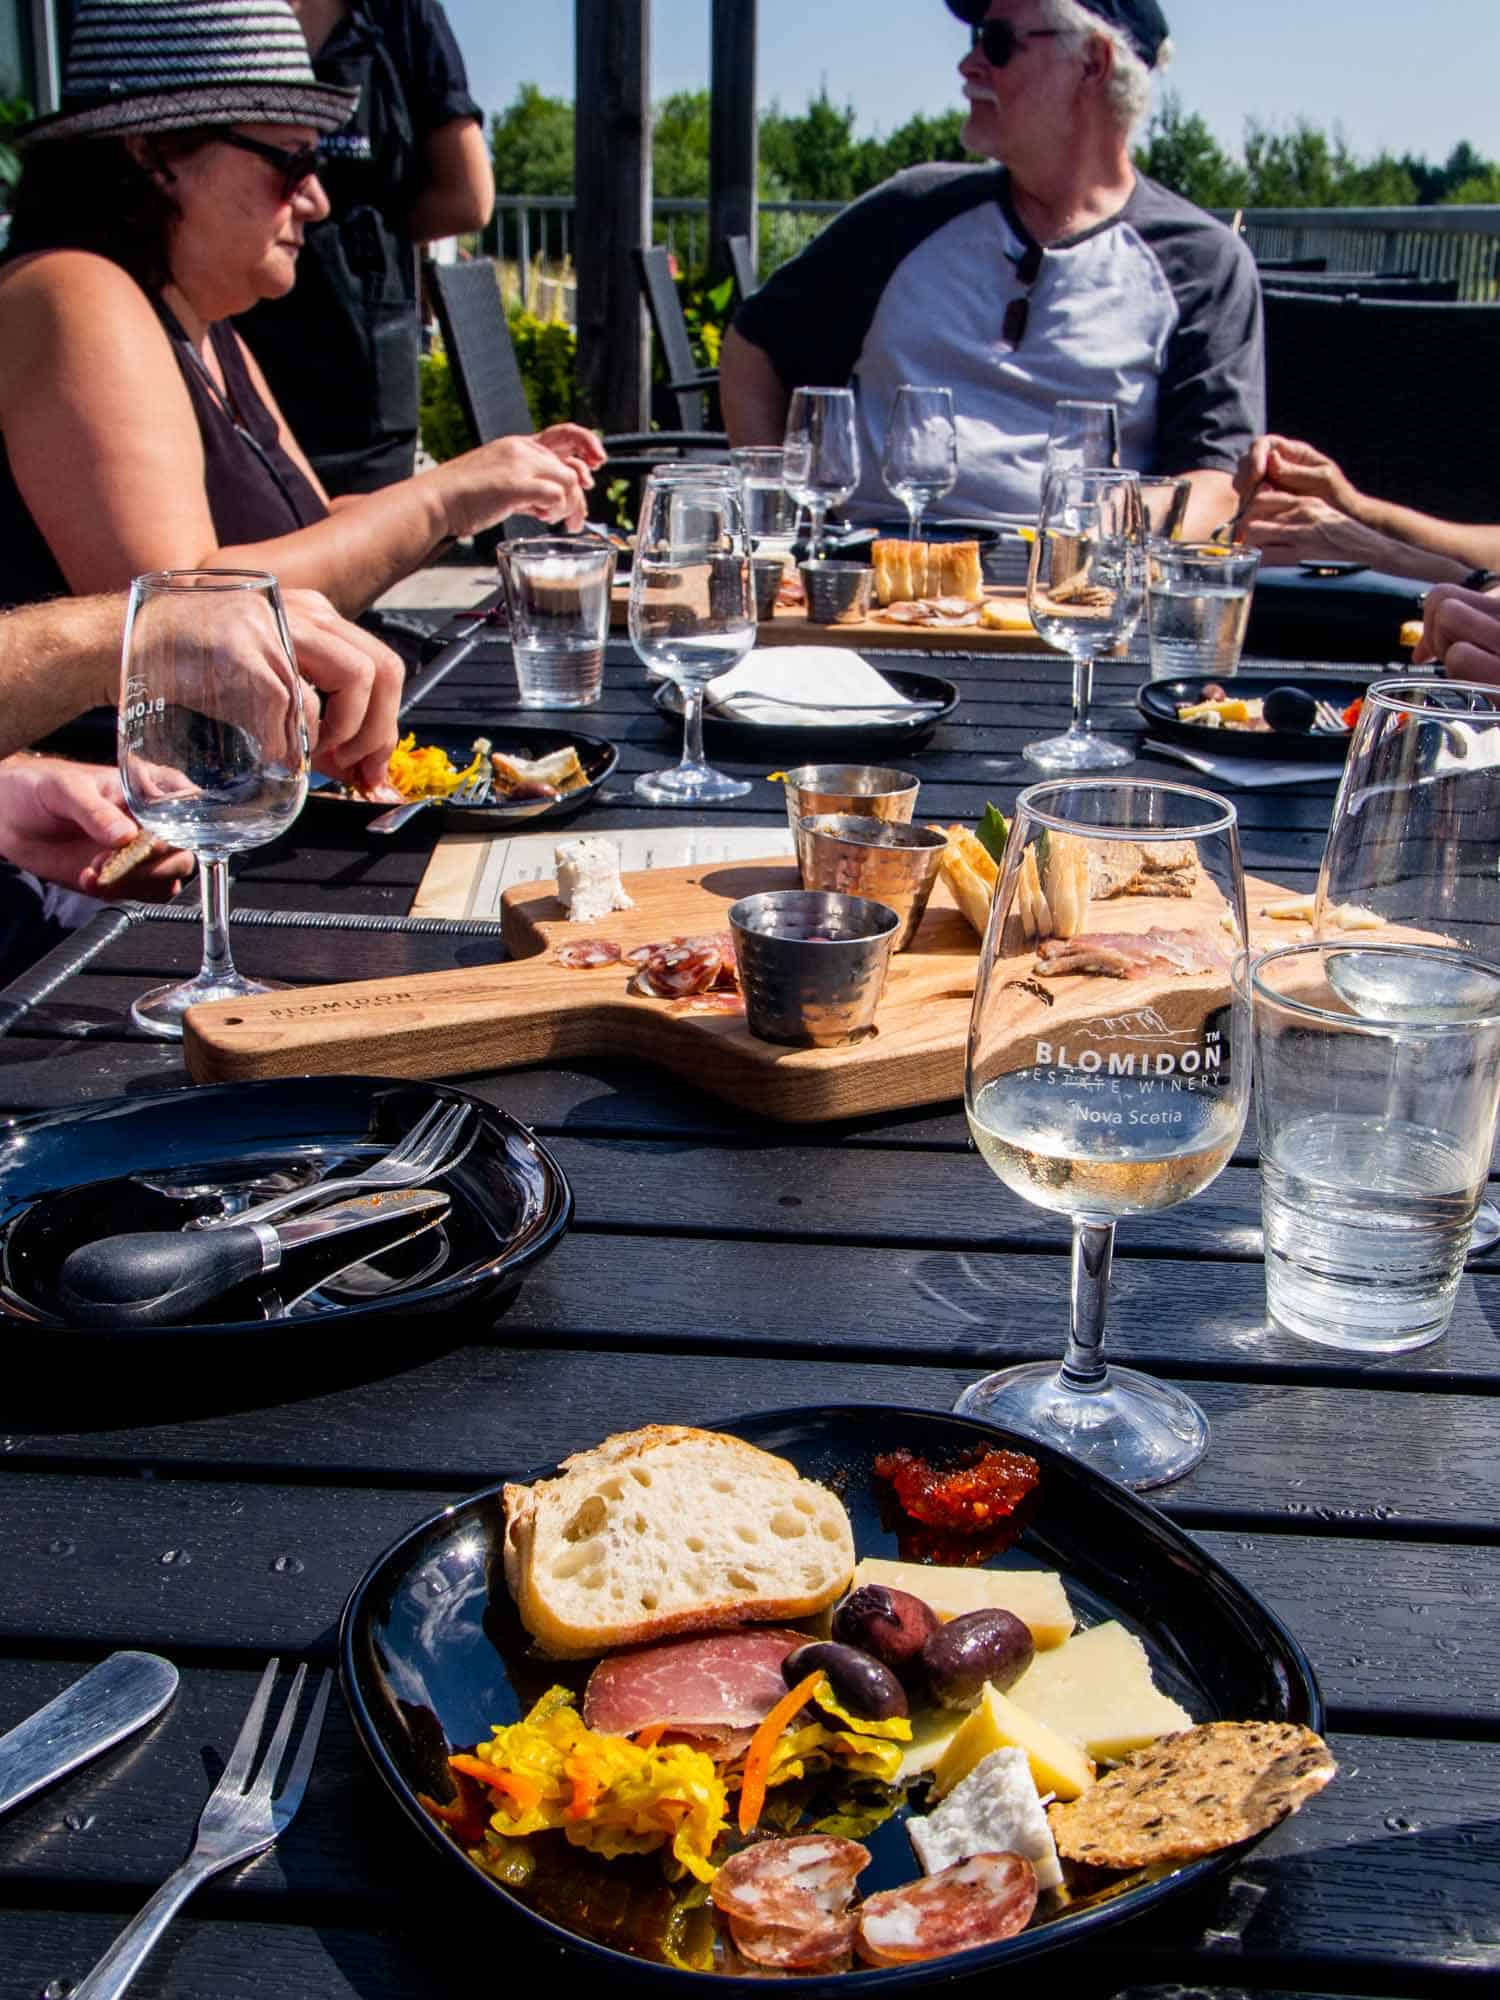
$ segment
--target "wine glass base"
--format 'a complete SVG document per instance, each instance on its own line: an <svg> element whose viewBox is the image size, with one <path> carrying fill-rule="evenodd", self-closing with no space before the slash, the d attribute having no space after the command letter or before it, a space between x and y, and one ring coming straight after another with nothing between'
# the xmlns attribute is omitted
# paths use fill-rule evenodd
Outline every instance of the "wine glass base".
<svg viewBox="0 0 1500 2000"><path fill-rule="evenodd" d="M635 798L650 804L680 807L693 807L718 803L743 797L752 790L751 782L734 779L705 765L687 766L679 765L637 777L633 789Z"/></svg>
<svg viewBox="0 0 1500 2000"><path fill-rule="evenodd" d="M1138 1490L1164 1485L1183 1476L1197 1464L1206 1450L1210 1425L1200 1408L1182 1392L1129 1369L1111 1368L1101 1389L1086 1392L1069 1388L1053 1363L1033 1363L1002 1370L968 1386L953 1406L958 1413L1008 1428L1056 1447L1108 1477Z"/></svg>
<svg viewBox="0 0 1500 2000"><path fill-rule="evenodd" d="M154 988L138 998L129 1011L132 1023L146 1033L165 1039L181 1039L183 1032L182 1019L189 1007L211 1001L242 999L269 992L286 990L286 982L250 980L234 972L220 977L198 977L188 981Z"/></svg>
<svg viewBox="0 0 1500 2000"><path fill-rule="evenodd" d="M1473 1222L1468 1254L1482 1254L1500 1243L1500 1209L1490 1200L1481 1200Z"/></svg>
<svg viewBox="0 0 1500 2000"><path fill-rule="evenodd" d="M1117 768L1133 761L1134 753L1132 749L1092 733L1069 731L1060 736L1025 745L1022 754L1027 761L1043 771L1060 773Z"/></svg>

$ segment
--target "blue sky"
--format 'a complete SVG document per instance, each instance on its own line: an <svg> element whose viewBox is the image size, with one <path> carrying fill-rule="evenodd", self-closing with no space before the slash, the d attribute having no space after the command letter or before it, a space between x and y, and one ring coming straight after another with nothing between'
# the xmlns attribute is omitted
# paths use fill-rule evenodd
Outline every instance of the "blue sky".
<svg viewBox="0 0 1500 2000"><path fill-rule="evenodd" d="M1272 0L1164 0L1178 50L1170 82L1188 108L1201 112L1224 143L1238 147L1247 114L1282 123L1300 114L1342 129L1357 152L1408 149L1439 160L1465 136L1490 158L1500 157L1500 0ZM760 0L759 98L798 110L824 81L834 101L854 104L862 131L888 131L915 111L935 112L956 102L955 68L966 33L939 0ZM572 97L572 0L444 0L464 50L476 95L487 111L503 107L523 80ZM653 94L707 84L709 0L653 0Z"/></svg>

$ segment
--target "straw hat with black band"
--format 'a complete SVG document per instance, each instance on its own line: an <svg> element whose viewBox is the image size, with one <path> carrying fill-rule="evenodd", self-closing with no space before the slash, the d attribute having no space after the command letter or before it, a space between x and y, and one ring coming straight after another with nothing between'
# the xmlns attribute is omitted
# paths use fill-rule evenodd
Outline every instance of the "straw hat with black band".
<svg viewBox="0 0 1500 2000"><path fill-rule="evenodd" d="M165 133L204 126L250 123L303 126L325 135L347 123L359 93L318 83L303 32L288 0L82 0L75 17L64 74L61 109L30 124L19 137L28 147L56 141Z"/></svg>
<svg viewBox="0 0 1500 2000"><path fill-rule="evenodd" d="M1166 18L1156 0L1077 0L1083 9L1123 34L1147 68L1154 67L1163 44L1168 40L1170 32ZM991 0L947 0L950 11L971 26L981 22L988 13Z"/></svg>

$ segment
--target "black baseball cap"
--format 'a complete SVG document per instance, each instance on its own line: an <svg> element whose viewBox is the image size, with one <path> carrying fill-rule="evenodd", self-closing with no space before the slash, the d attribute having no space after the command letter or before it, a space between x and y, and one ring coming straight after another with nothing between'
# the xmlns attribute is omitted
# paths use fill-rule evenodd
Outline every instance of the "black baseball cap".
<svg viewBox="0 0 1500 2000"><path fill-rule="evenodd" d="M1161 48L1171 32L1157 0L1078 0L1082 7L1124 34L1147 67L1154 66ZM946 0L951 12L971 25L984 19L991 0Z"/></svg>

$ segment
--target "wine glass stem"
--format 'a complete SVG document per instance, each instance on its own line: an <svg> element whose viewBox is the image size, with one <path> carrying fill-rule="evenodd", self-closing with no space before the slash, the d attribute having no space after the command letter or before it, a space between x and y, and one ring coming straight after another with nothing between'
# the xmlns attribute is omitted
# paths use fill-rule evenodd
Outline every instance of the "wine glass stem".
<svg viewBox="0 0 1500 2000"><path fill-rule="evenodd" d="M1071 1265L1071 1321L1068 1345L1059 1374L1067 1388L1081 1392L1097 1391L1105 1385L1109 1374L1102 1354L1115 1229L1114 1223L1074 1218Z"/></svg>
<svg viewBox="0 0 1500 2000"><path fill-rule="evenodd" d="M826 505L809 503L809 512L811 519L811 536L810 559L816 562L822 558L823 525Z"/></svg>
<svg viewBox="0 0 1500 2000"><path fill-rule="evenodd" d="M684 736L681 766L687 768L701 767L704 761L703 736L703 718L704 684L699 680L683 683L684 707Z"/></svg>
<svg viewBox="0 0 1500 2000"><path fill-rule="evenodd" d="M1093 670L1094 663L1091 657L1075 657L1073 664L1072 711L1069 734L1077 736L1089 733L1089 710L1091 701Z"/></svg>
<svg viewBox="0 0 1500 2000"><path fill-rule="evenodd" d="M218 981L235 974L230 945L228 922L228 862L226 857L207 857L199 855L203 943L203 959L199 979Z"/></svg>
<svg viewBox="0 0 1500 2000"><path fill-rule="evenodd" d="M908 501L907 507L909 526L909 540L914 541L920 540L920 531L922 515L924 510L922 501Z"/></svg>

